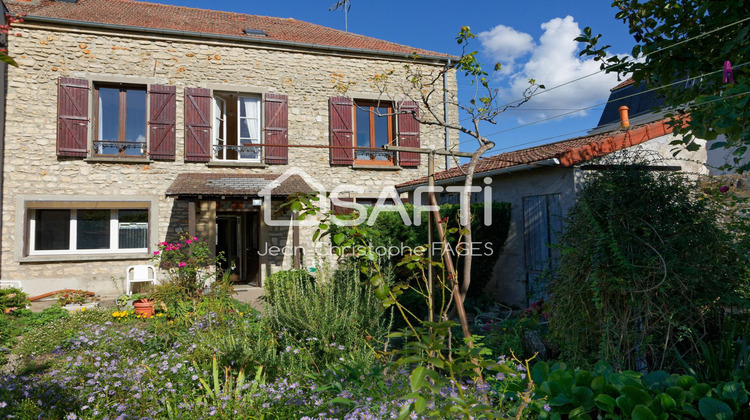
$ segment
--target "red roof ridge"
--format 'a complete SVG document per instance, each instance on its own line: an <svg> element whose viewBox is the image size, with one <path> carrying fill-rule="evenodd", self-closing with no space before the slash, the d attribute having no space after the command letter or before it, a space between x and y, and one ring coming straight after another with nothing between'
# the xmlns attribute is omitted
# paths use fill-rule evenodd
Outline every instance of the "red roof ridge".
<svg viewBox="0 0 750 420"><path fill-rule="evenodd" d="M631 77L623 81L614 87L609 90L612 92L618 90L635 83L634 79Z"/></svg>
<svg viewBox="0 0 750 420"><path fill-rule="evenodd" d="M660 137L672 132L672 127L667 124L668 118L661 119L625 129L621 127L606 132L587 135L524 149L506 152L483 159L478 163L475 172L475 176L488 172L509 168L520 165L529 165L554 158L559 160L560 166L569 167L597 158L622 149L640 144L652 139ZM464 176L464 169L468 164L435 173L436 182ZM403 188L427 183L427 177L421 177L396 185L396 188Z"/></svg>

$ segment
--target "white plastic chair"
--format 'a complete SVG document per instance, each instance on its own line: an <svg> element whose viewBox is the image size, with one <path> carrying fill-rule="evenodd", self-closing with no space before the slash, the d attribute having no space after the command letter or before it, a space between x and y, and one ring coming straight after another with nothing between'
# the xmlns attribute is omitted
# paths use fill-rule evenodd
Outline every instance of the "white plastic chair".
<svg viewBox="0 0 750 420"><path fill-rule="evenodd" d="M156 271L154 266L150 265L134 265L128 267L126 271L126 292L128 295L132 295L132 283L150 283L155 286L156 276Z"/></svg>

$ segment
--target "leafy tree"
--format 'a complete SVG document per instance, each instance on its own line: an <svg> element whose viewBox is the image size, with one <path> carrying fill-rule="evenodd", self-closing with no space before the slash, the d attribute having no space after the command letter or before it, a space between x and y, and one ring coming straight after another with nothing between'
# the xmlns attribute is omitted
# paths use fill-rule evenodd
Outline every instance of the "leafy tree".
<svg viewBox="0 0 750 420"><path fill-rule="evenodd" d="M611 4L617 11L615 16L626 24L635 41L630 57L616 56L608 52L610 45L599 45L601 35L594 35L588 26L576 40L588 44L580 55L591 55L602 62L601 69L622 74L631 74L636 83L646 83L649 88L656 88L664 95L675 132L683 136L680 142L690 150L698 150L697 138L713 140L722 134L726 140L713 143L712 148L725 147L733 151L735 157L734 164L739 171L750 170L750 163L745 161L750 143L750 78L750 42L750 0L616 0ZM724 77L724 65L728 60L732 66L732 77Z"/></svg>

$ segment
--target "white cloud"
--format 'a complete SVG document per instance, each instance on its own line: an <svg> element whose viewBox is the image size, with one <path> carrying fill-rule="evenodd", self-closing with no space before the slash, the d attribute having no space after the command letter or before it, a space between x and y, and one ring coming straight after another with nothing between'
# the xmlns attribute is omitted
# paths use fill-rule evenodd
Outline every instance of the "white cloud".
<svg viewBox="0 0 750 420"><path fill-rule="evenodd" d="M540 37L538 44L531 43L533 47L527 60L517 63L518 69L513 72L503 70L498 75L502 77L501 84L508 86L503 89L502 103L521 98L524 91L528 86L529 79L533 79L549 88L595 73L597 74L534 97L522 107L528 109L539 109L539 112L517 112L518 116L523 115L525 122L553 116L607 101L610 91L618 83L616 74L597 73L600 69L600 63L578 55L581 45L574 40L582 31L571 15L564 18L555 18L541 25L544 32ZM489 38L479 37L492 60L500 60L512 56L498 48ZM572 115L583 116L587 112L583 111ZM529 35L506 28L520 35ZM600 108L588 112L601 112Z"/></svg>
<svg viewBox="0 0 750 420"><path fill-rule="evenodd" d="M485 53L493 57L496 62L500 62L506 71L512 71L516 60L526 55L533 50L536 45L531 35L516 30L510 27L502 25L498 25L489 31L479 33L478 37L484 48Z"/></svg>

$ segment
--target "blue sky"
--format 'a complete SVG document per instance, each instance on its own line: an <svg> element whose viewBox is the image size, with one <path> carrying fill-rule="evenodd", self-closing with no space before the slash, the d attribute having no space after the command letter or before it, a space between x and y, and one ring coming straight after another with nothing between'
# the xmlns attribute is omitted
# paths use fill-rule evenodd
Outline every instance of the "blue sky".
<svg viewBox="0 0 750 420"><path fill-rule="evenodd" d="M581 47L572 40L584 27L591 26L595 33L603 33L605 43L613 45L612 52L625 54L630 52L634 42L627 32L626 25L614 18L615 13L608 0L475 0L461 3L445 0L378 0L352 0L348 18L348 31L402 44L445 53L461 55L454 38L462 25L468 25L479 37L472 47L480 52L479 59L486 64L501 62L503 69L492 83L502 90L504 103L517 99L530 77L549 88L597 71L600 64L577 57ZM518 110L503 114L496 125L483 130L497 146L488 154L561 140L582 135L597 124L603 106L559 118L552 117L607 101L608 90L618 83L615 75L600 74L540 95ZM342 30L344 26L344 11L329 11L335 0L240 1L233 0L150 0L168 4L277 17L289 17ZM459 92L466 101L471 89L468 81L459 78ZM462 138L461 150L470 151L477 146L469 138ZM535 122L548 118L553 119L540 123Z"/></svg>

